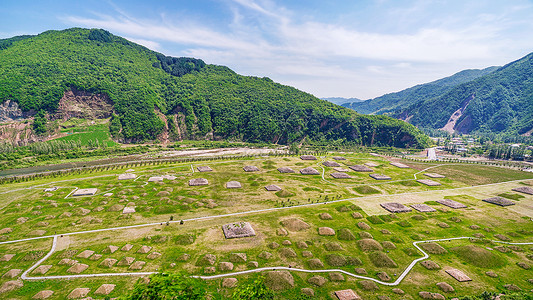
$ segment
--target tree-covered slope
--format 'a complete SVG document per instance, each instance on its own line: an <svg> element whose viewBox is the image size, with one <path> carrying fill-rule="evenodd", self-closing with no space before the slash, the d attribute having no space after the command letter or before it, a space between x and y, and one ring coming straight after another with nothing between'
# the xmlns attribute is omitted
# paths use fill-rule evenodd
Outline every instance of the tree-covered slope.
<svg viewBox="0 0 533 300"><path fill-rule="evenodd" d="M453 113L462 108L461 116L455 123L454 130L465 133L476 131L502 132L523 134L533 129L533 53L519 60L510 63L491 73L469 82L458 85L446 93L414 104L403 110L396 112L394 116L409 119L409 122L418 126L434 128L442 128L446 125Z"/></svg>
<svg viewBox="0 0 533 300"><path fill-rule="evenodd" d="M437 97L449 91L454 87L463 83L468 82L495 71L499 67L491 67L480 70L476 69L470 70L465 70L448 77L424 84L421 84L395 93L391 93L372 99L361 102L344 103L342 106L352 109L360 113L369 114L381 114L390 113L407 108L414 103Z"/></svg>
<svg viewBox="0 0 533 300"><path fill-rule="evenodd" d="M225 67L209 65L198 59L167 57L102 30L74 28L62 31L48 31L36 36L1 40L0 60L0 103L10 99L16 101L23 110L46 111L52 115L58 110L59 101L69 89L106 94L113 103L113 116L110 127L112 133L126 141L138 141L156 138L163 134L174 140L189 138L229 138L247 141L266 141L286 144L299 141L306 137L313 139L340 139L365 145L386 145L402 147L424 146L427 142L427 137L414 127L402 121L382 116L365 116L322 100L293 88L275 83L267 78L247 77L239 75Z"/></svg>

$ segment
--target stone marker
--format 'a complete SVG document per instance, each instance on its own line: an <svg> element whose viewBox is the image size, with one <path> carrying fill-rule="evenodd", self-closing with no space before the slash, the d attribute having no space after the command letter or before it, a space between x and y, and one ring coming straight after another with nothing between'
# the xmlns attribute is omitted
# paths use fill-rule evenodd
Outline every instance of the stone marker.
<svg viewBox="0 0 533 300"><path fill-rule="evenodd" d="M95 253L95 251L89 250L85 250L83 251L76 256L76 257L80 258L84 258L86 259L88 258Z"/></svg>
<svg viewBox="0 0 533 300"><path fill-rule="evenodd" d="M52 187L44 189L44 192L52 192L57 190L59 188L57 187Z"/></svg>
<svg viewBox="0 0 533 300"><path fill-rule="evenodd" d="M226 187L227 189L231 189L242 188L242 186L240 182L236 181L230 181L226 183Z"/></svg>
<svg viewBox="0 0 533 300"><path fill-rule="evenodd" d="M87 296L90 291L90 288L77 288L73 290L72 290L70 294L66 297L69 299L76 299L88 297Z"/></svg>
<svg viewBox="0 0 533 300"><path fill-rule="evenodd" d="M246 222L235 222L237 223L232 223L223 225L222 228L226 239L238 238L255 236L256 234L250 223Z"/></svg>
<svg viewBox="0 0 533 300"><path fill-rule="evenodd" d="M509 206L514 205L516 204L512 201L501 197L494 197L490 198L484 199L482 201L493 204L498 205L503 207L505 206Z"/></svg>
<svg viewBox="0 0 533 300"><path fill-rule="evenodd" d="M46 299L52 296L54 292L55 291L49 290L43 290L41 291L40 291L31 298L34 299Z"/></svg>
<svg viewBox="0 0 533 300"><path fill-rule="evenodd" d="M123 208L122 214L136 213L134 212L136 212L135 207L136 206L127 206Z"/></svg>
<svg viewBox="0 0 533 300"><path fill-rule="evenodd" d="M445 178L446 176L440 174L434 173L424 173L425 176L432 178Z"/></svg>
<svg viewBox="0 0 533 300"><path fill-rule="evenodd" d="M512 191L514 191L524 193L531 195L533 195L533 188L529 187L527 187L523 186L525 187L520 187L512 189Z"/></svg>
<svg viewBox="0 0 533 300"><path fill-rule="evenodd" d="M335 234L335 230L331 228L327 227L319 227L318 232L319 235L324 236L334 236Z"/></svg>
<svg viewBox="0 0 533 300"><path fill-rule="evenodd" d="M8 262L9 261L16 255L14 254L6 254L0 258L0 261Z"/></svg>
<svg viewBox="0 0 533 300"><path fill-rule="evenodd" d="M158 258L161 257L162 254L158 252L156 252L154 251L147 255L147 258L153 260Z"/></svg>
<svg viewBox="0 0 533 300"><path fill-rule="evenodd" d="M296 172L292 169L288 167L281 167L277 169L280 173L294 173Z"/></svg>
<svg viewBox="0 0 533 300"><path fill-rule="evenodd" d="M340 172L336 172L334 173L329 174L334 178L339 179L349 179L353 177L345 173Z"/></svg>
<svg viewBox="0 0 533 300"><path fill-rule="evenodd" d="M47 273L52 267L52 265L41 265L31 272L36 275L43 275Z"/></svg>
<svg viewBox="0 0 533 300"><path fill-rule="evenodd" d="M303 160L317 160L317 158L315 156L311 155L303 155L299 157Z"/></svg>
<svg viewBox="0 0 533 300"><path fill-rule="evenodd" d="M85 264L79 263L76 264L70 267L70 268L66 271L70 273L74 273L78 274L86 270L89 266Z"/></svg>
<svg viewBox="0 0 533 300"><path fill-rule="evenodd" d="M129 173L124 173L126 174L121 174L118 176L118 180L128 180L135 179L137 175Z"/></svg>
<svg viewBox="0 0 533 300"><path fill-rule="evenodd" d="M392 178L388 176L387 175L374 173L375 174L370 174L368 175L374 179L379 180L391 180Z"/></svg>
<svg viewBox="0 0 533 300"><path fill-rule="evenodd" d="M440 186L441 184L441 183L434 181L430 179L420 179L416 181L418 182L428 186Z"/></svg>
<svg viewBox="0 0 533 300"><path fill-rule="evenodd" d="M243 169L245 172L255 172L260 171L258 167L254 166L244 166Z"/></svg>
<svg viewBox="0 0 533 300"><path fill-rule="evenodd" d="M133 257L124 257L118 262L117 266L128 266L132 264L135 260L135 258Z"/></svg>
<svg viewBox="0 0 533 300"><path fill-rule="evenodd" d="M163 177L159 176L153 176L149 178L148 181L149 182L159 182L163 181Z"/></svg>
<svg viewBox="0 0 533 300"><path fill-rule="evenodd" d="M340 164L336 162L332 161L326 161L322 163L324 166L329 167L340 167Z"/></svg>
<svg viewBox="0 0 533 300"><path fill-rule="evenodd" d="M152 247L144 245L136 252L138 253L145 254L151 251Z"/></svg>
<svg viewBox="0 0 533 300"><path fill-rule="evenodd" d="M265 189L268 191L278 191L282 190L282 188L276 185L272 185L274 184L266 186L265 185Z"/></svg>
<svg viewBox="0 0 533 300"><path fill-rule="evenodd" d="M20 279L16 280L15 280L4 282L0 288L0 294L7 292L9 292L19 288L23 287L23 281Z"/></svg>
<svg viewBox="0 0 533 300"><path fill-rule="evenodd" d="M128 269L133 270L141 270L144 266L147 263L143 261L134 261L136 262L132 263Z"/></svg>
<svg viewBox="0 0 533 300"><path fill-rule="evenodd" d="M457 269L448 269L444 271L447 273L455 279L460 282L462 282L471 281L472 279L466 275L466 274L461 271Z"/></svg>
<svg viewBox="0 0 533 300"><path fill-rule="evenodd" d="M103 267L110 268L114 266L118 261L119 260L111 258L107 258L103 260L99 265Z"/></svg>
<svg viewBox="0 0 533 300"><path fill-rule="evenodd" d="M222 282L222 287L227 288L232 288L236 286L238 281L236 278L224 278Z"/></svg>
<svg viewBox="0 0 533 300"><path fill-rule="evenodd" d="M339 300L357 300L362 299L351 289L345 289L347 290L342 290L336 291L334 292L336 296Z"/></svg>
<svg viewBox="0 0 533 300"><path fill-rule="evenodd" d="M121 251L127 252L131 250L133 247L133 245L129 244L124 245L121 249Z"/></svg>
<svg viewBox="0 0 533 300"><path fill-rule="evenodd" d="M425 204L414 204L409 206L420 212L434 212L437 210Z"/></svg>
<svg viewBox="0 0 533 300"><path fill-rule="evenodd" d="M109 197L113 195L113 193L106 193L102 196L107 197Z"/></svg>
<svg viewBox="0 0 533 300"><path fill-rule="evenodd" d="M110 245L106 247L103 251L103 253L111 253L111 254L117 251L119 248L118 246Z"/></svg>
<svg viewBox="0 0 533 300"><path fill-rule="evenodd" d="M337 156L331 157L335 160L346 160L346 158Z"/></svg>
<svg viewBox="0 0 533 300"><path fill-rule="evenodd" d="M364 165L352 165L354 166L350 166L349 168L357 172L373 172L373 170L368 167Z"/></svg>
<svg viewBox="0 0 533 300"><path fill-rule="evenodd" d="M11 269L2 276L2 278L14 278L18 276L22 271L21 269Z"/></svg>
<svg viewBox="0 0 533 300"><path fill-rule="evenodd" d="M164 179L171 180L175 180L177 177L173 175L162 175L161 177Z"/></svg>
<svg viewBox="0 0 533 300"><path fill-rule="evenodd" d="M402 163L396 162L391 162L393 163L389 163L392 165L399 168L410 168L410 167Z"/></svg>
<svg viewBox="0 0 533 300"><path fill-rule="evenodd" d="M207 166L198 166L197 169L199 172L211 172L214 170L211 167Z"/></svg>
<svg viewBox="0 0 533 300"><path fill-rule="evenodd" d="M204 178L194 178L196 179L192 179L188 181L189 186L199 186L208 185L208 180Z"/></svg>
<svg viewBox="0 0 533 300"><path fill-rule="evenodd" d="M109 294L115 289L116 285L114 284L102 284L94 293L94 294L101 295L107 295Z"/></svg>
<svg viewBox="0 0 533 300"><path fill-rule="evenodd" d="M311 167L307 167L308 168L301 169L300 172L302 175L319 175L320 173L315 169Z"/></svg>
<svg viewBox="0 0 533 300"><path fill-rule="evenodd" d="M437 200L436 202L454 209L464 208L468 207L467 206L461 203L457 202L453 200L447 199L443 199L441 200Z"/></svg>
<svg viewBox="0 0 533 300"><path fill-rule="evenodd" d="M393 202L389 203L382 203L379 205L388 211L394 213L406 212L410 212L411 210L410 208L400 203Z"/></svg>
<svg viewBox="0 0 533 300"><path fill-rule="evenodd" d="M72 193L72 196L91 196L97 193L97 188L88 188L86 189L79 189Z"/></svg>
<svg viewBox="0 0 533 300"><path fill-rule="evenodd" d="M4 228L0 230L0 234L12 233L11 232L13 231L12 228L6 227L8 228Z"/></svg>
<svg viewBox="0 0 533 300"><path fill-rule="evenodd" d="M332 168L337 172L350 172L351 170L351 169L340 167L335 167L337 168Z"/></svg>

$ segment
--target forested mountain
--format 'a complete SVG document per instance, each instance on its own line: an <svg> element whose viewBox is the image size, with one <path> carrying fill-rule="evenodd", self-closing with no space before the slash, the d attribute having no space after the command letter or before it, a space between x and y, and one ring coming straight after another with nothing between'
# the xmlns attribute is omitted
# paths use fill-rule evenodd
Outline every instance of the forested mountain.
<svg viewBox="0 0 533 300"><path fill-rule="evenodd" d="M433 128L444 128L450 131L454 130L463 133L467 133L475 131L496 132L504 132L514 134L526 134L530 135L533 131L533 52L523 58L508 64L482 77L456 86L449 91L439 96L419 101L402 110L395 112L393 116L404 119L417 126Z"/></svg>
<svg viewBox="0 0 533 300"><path fill-rule="evenodd" d="M437 97L449 91L454 87L463 83L468 82L495 71L499 67L491 67L480 70L476 69L470 70L465 70L448 77L424 84L422 84L406 89L399 92L391 93L372 99L361 102L357 102L343 103L342 106L352 109L360 113L367 114L381 114L392 113L398 110L404 109L415 103Z"/></svg>
<svg viewBox="0 0 533 300"><path fill-rule="evenodd" d="M100 112L111 106L112 116L109 129L116 138L126 142L132 142L162 138L171 140L212 138L217 139L228 138L246 141L263 141L286 144L300 141L305 138L316 140L328 139L343 140L363 145L385 145L401 147L418 147L427 145L427 137L413 126L402 121L384 116L366 116L317 98L294 88L275 83L268 78L246 77L237 74L226 67L205 64L201 59L167 57L100 29L84 29L75 28L61 31L48 31L36 36L18 37L0 41L0 103L10 100L16 101L23 111L37 113L35 120L40 124L48 119L69 116L61 111L73 101L85 107L95 107L101 110L96 115L105 115Z"/></svg>

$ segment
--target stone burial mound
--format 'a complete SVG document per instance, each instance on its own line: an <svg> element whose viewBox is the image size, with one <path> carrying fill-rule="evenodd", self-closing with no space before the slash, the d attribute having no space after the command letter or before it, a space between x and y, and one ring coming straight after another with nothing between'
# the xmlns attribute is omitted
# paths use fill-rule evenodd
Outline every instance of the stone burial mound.
<svg viewBox="0 0 533 300"><path fill-rule="evenodd" d="M246 222L235 222L237 223L232 223L223 225L222 228L226 239L239 238L255 236L256 234L250 223Z"/></svg>

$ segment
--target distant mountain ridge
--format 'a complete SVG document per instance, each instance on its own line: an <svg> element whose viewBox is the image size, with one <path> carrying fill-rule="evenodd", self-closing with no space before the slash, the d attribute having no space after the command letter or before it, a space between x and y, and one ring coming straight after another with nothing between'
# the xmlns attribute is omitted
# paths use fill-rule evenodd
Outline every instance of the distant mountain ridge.
<svg viewBox="0 0 533 300"><path fill-rule="evenodd" d="M369 114L387 114L394 113L395 111L404 109L417 102L433 98L441 95L447 92L457 85L473 80L495 71L498 67L490 67L481 70L475 69L462 71L448 77L424 84L417 85L399 92L391 93L361 102L354 102L342 104L342 106L352 109L360 113Z"/></svg>
<svg viewBox="0 0 533 300"><path fill-rule="evenodd" d="M328 97L326 98L322 98L320 99L325 100L335 104L340 105L347 103L361 102L366 100L362 100L357 98L353 98L335 97Z"/></svg>

